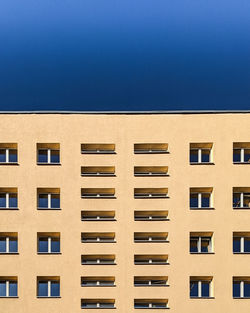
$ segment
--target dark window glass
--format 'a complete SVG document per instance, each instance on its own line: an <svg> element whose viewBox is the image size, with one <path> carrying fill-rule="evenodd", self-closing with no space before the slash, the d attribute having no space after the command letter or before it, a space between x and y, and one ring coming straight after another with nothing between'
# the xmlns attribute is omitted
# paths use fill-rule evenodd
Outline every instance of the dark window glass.
<svg viewBox="0 0 250 313"><path fill-rule="evenodd" d="M191 280L190 285L190 297L198 297L198 281L194 281L192 282Z"/></svg>
<svg viewBox="0 0 250 313"><path fill-rule="evenodd" d="M240 238L238 237L234 237L233 240L233 252L240 252Z"/></svg>
<svg viewBox="0 0 250 313"><path fill-rule="evenodd" d="M17 297L17 282L14 281L10 281L9 284L9 296L13 297Z"/></svg>
<svg viewBox="0 0 250 313"><path fill-rule="evenodd" d="M190 152L190 163L197 163L198 161L198 149L191 149Z"/></svg>
<svg viewBox="0 0 250 313"><path fill-rule="evenodd" d="M244 162L250 162L250 149L244 149Z"/></svg>
<svg viewBox="0 0 250 313"><path fill-rule="evenodd" d="M190 252L198 252L198 238L194 238L194 237L190 239Z"/></svg>
<svg viewBox="0 0 250 313"><path fill-rule="evenodd" d="M244 240L244 252L250 252L250 237L245 237Z"/></svg>
<svg viewBox="0 0 250 313"><path fill-rule="evenodd" d="M17 162L17 150L15 149L10 149L9 152L9 162L14 162L12 163Z"/></svg>
<svg viewBox="0 0 250 313"><path fill-rule="evenodd" d="M38 153L38 162L41 163L48 163L48 151L46 150L40 150L39 148Z"/></svg>
<svg viewBox="0 0 250 313"><path fill-rule="evenodd" d="M18 250L18 243L16 238L9 238L9 252L16 253Z"/></svg>
<svg viewBox="0 0 250 313"><path fill-rule="evenodd" d="M203 150L202 151L202 160L201 161L205 163L211 162L210 161L210 150L205 149Z"/></svg>
<svg viewBox="0 0 250 313"><path fill-rule="evenodd" d="M233 297L240 297L240 282L233 282Z"/></svg>
<svg viewBox="0 0 250 313"><path fill-rule="evenodd" d="M201 252L206 253L210 252L209 251L209 249L210 239L208 238L201 238Z"/></svg>
<svg viewBox="0 0 250 313"><path fill-rule="evenodd" d="M0 238L0 251L1 253L5 253L6 251L6 238L2 238L4 237Z"/></svg>
<svg viewBox="0 0 250 313"><path fill-rule="evenodd" d="M152 303L152 307L157 308L165 308L166 306L166 304L164 303Z"/></svg>
<svg viewBox="0 0 250 313"><path fill-rule="evenodd" d="M247 208L250 208L250 193L244 193L243 200L243 206Z"/></svg>
<svg viewBox="0 0 250 313"><path fill-rule="evenodd" d="M233 193L233 207L240 207L240 193Z"/></svg>
<svg viewBox="0 0 250 313"><path fill-rule="evenodd" d="M246 281L244 283L244 297L250 297L250 282Z"/></svg>
<svg viewBox="0 0 250 313"><path fill-rule="evenodd" d="M210 194L202 194L202 207L208 207L206 208L210 207Z"/></svg>
<svg viewBox="0 0 250 313"><path fill-rule="evenodd" d="M39 194L38 199L38 207L41 208L48 208L48 195L46 194Z"/></svg>
<svg viewBox="0 0 250 313"><path fill-rule="evenodd" d="M6 208L6 194L2 193L0 195L0 207L2 208Z"/></svg>
<svg viewBox="0 0 250 313"><path fill-rule="evenodd" d="M60 295L60 286L59 282L53 281L51 283L51 296L54 297L59 297Z"/></svg>
<svg viewBox="0 0 250 313"><path fill-rule="evenodd" d="M136 308L147 308L149 305L150 304L144 303L135 303L134 306Z"/></svg>
<svg viewBox="0 0 250 313"><path fill-rule="evenodd" d="M52 238L51 241L51 252L57 253L55 252L60 252L60 239L58 238Z"/></svg>
<svg viewBox="0 0 250 313"><path fill-rule="evenodd" d="M241 160L241 150L239 149L233 149L233 162L240 162Z"/></svg>
<svg viewBox="0 0 250 313"><path fill-rule="evenodd" d="M112 303L100 303L100 308L110 308L114 307L114 304Z"/></svg>
<svg viewBox="0 0 250 313"><path fill-rule="evenodd" d="M195 194L191 193L190 196L190 207L193 208L197 208L198 206L198 194Z"/></svg>
<svg viewBox="0 0 250 313"><path fill-rule="evenodd" d="M6 161L6 150L4 149L0 149L0 161L1 163L5 163Z"/></svg>
<svg viewBox="0 0 250 313"><path fill-rule="evenodd" d="M58 194L51 194L51 208L60 208L60 195Z"/></svg>
<svg viewBox="0 0 250 313"><path fill-rule="evenodd" d="M38 296L45 297L49 296L48 295L48 282L40 281L38 283Z"/></svg>
<svg viewBox="0 0 250 313"><path fill-rule="evenodd" d="M47 253L48 251L48 238L39 238L38 243L38 252L42 252Z"/></svg>
<svg viewBox="0 0 250 313"><path fill-rule="evenodd" d="M51 163L60 163L60 154L59 150L51 150Z"/></svg>
<svg viewBox="0 0 250 313"><path fill-rule="evenodd" d="M202 282L202 297L209 297L209 286L210 286L209 282Z"/></svg>
<svg viewBox="0 0 250 313"><path fill-rule="evenodd" d="M12 193L10 194L9 195L9 207L12 208L17 208L18 204L17 199L17 194L13 193Z"/></svg>
<svg viewBox="0 0 250 313"><path fill-rule="evenodd" d="M6 295L6 282L4 281L0 281L0 297L5 297Z"/></svg>

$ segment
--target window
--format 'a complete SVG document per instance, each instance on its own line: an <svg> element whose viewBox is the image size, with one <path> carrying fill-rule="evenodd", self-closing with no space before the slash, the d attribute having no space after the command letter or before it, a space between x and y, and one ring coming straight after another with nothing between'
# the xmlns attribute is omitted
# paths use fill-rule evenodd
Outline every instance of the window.
<svg viewBox="0 0 250 313"><path fill-rule="evenodd" d="M137 265L155 265L153 264L160 265L164 265L169 264L168 261L168 255L160 255L156 254L154 255L135 255L134 258L134 264Z"/></svg>
<svg viewBox="0 0 250 313"><path fill-rule="evenodd" d="M81 258L82 265L114 265L115 263L115 255L103 254L105 255L82 255Z"/></svg>
<svg viewBox="0 0 250 313"><path fill-rule="evenodd" d="M134 169L134 176L168 176L168 166L135 166Z"/></svg>
<svg viewBox="0 0 250 313"><path fill-rule="evenodd" d="M168 299L135 299L134 302L134 308L137 309L168 309Z"/></svg>
<svg viewBox="0 0 250 313"><path fill-rule="evenodd" d="M86 233L82 233L81 235L82 241L83 243L87 242L94 243L98 242L103 243L115 242L115 233L113 232L105 232L101 233L90 232Z"/></svg>
<svg viewBox="0 0 250 313"><path fill-rule="evenodd" d="M115 221L115 211L82 211L81 214L81 220L84 221Z"/></svg>
<svg viewBox="0 0 250 313"><path fill-rule="evenodd" d="M134 242L168 242L167 237L168 239L168 233L166 232L150 232L152 233L146 232L135 232L134 235Z"/></svg>
<svg viewBox="0 0 250 313"><path fill-rule="evenodd" d="M37 189L38 201L38 209L60 209L60 189L58 188L39 188Z"/></svg>
<svg viewBox="0 0 250 313"><path fill-rule="evenodd" d="M233 298L250 298L250 277L233 277Z"/></svg>
<svg viewBox="0 0 250 313"><path fill-rule="evenodd" d="M213 144L211 143L190 143L190 164L213 164L213 159L212 161L213 156L212 152Z"/></svg>
<svg viewBox="0 0 250 313"><path fill-rule="evenodd" d="M250 187L234 187L233 190L233 209L250 209Z"/></svg>
<svg viewBox="0 0 250 313"><path fill-rule="evenodd" d="M18 160L17 151L17 144L15 143L0 143L0 164L6 164L13 165L17 164Z"/></svg>
<svg viewBox="0 0 250 313"><path fill-rule="evenodd" d="M212 281L212 277L190 277L190 298L209 298L213 297Z"/></svg>
<svg viewBox="0 0 250 313"><path fill-rule="evenodd" d="M81 145L81 150L82 154L115 154L115 144L90 144L86 143Z"/></svg>
<svg viewBox="0 0 250 313"><path fill-rule="evenodd" d="M115 307L115 299L82 299L81 302L81 308L84 309L92 309L96 308L101 309L114 309Z"/></svg>
<svg viewBox="0 0 250 313"><path fill-rule="evenodd" d="M137 199L155 198L168 198L168 188L135 188L134 191L134 198Z"/></svg>
<svg viewBox="0 0 250 313"><path fill-rule="evenodd" d="M81 280L81 286L84 287L114 287L115 285L115 277L111 276L88 276L86 277L82 277Z"/></svg>
<svg viewBox="0 0 250 313"><path fill-rule="evenodd" d="M91 198L93 199L98 198L102 199L107 198L115 198L115 189L113 188L82 188L81 191L82 198Z"/></svg>
<svg viewBox="0 0 250 313"><path fill-rule="evenodd" d="M17 209L18 207L18 201L17 192L17 188L0 188L0 209Z"/></svg>
<svg viewBox="0 0 250 313"><path fill-rule="evenodd" d="M168 277L166 276L135 276L134 279L134 286L169 286L168 283Z"/></svg>
<svg viewBox="0 0 250 313"><path fill-rule="evenodd" d="M60 144L58 143L38 143L37 146L37 164L56 165L60 164Z"/></svg>
<svg viewBox="0 0 250 313"><path fill-rule="evenodd" d="M136 143L138 144L134 144L134 153L137 154L152 154L165 153L169 153L168 150L168 144L166 143Z"/></svg>
<svg viewBox="0 0 250 313"><path fill-rule="evenodd" d="M60 278L58 277L37 277L37 297L60 297Z"/></svg>
<svg viewBox="0 0 250 313"><path fill-rule="evenodd" d="M237 142L233 143L233 163L236 164L246 164L250 163L250 143L248 142Z"/></svg>
<svg viewBox="0 0 250 313"><path fill-rule="evenodd" d="M134 211L134 220L137 221L164 221L168 220L168 211L158 210L160 211L141 211L137 210L139 211Z"/></svg>
<svg viewBox="0 0 250 313"><path fill-rule="evenodd" d="M13 232L11 233L0 233L0 254L2 254L7 253L5 254L17 253L18 251L18 244L17 233Z"/></svg>
<svg viewBox="0 0 250 313"><path fill-rule="evenodd" d="M204 209L213 208L212 194L213 188L209 187L205 187L207 188L190 188L190 208L193 209Z"/></svg>
<svg viewBox="0 0 250 313"><path fill-rule="evenodd" d="M37 248L38 253L42 254L44 253L55 254L60 253L60 233L39 233L37 234L38 240L38 250Z"/></svg>
<svg viewBox="0 0 250 313"><path fill-rule="evenodd" d="M88 166L86 167L81 167L81 175L84 176L115 176L115 167L113 166Z"/></svg>
<svg viewBox="0 0 250 313"><path fill-rule="evenodd" d="M0 297L18 297L17 279L17 277L0 277Z"/></svg>
<svg viewBox="0 0 250 313"><path fill-rule="evenodd" d="M213 233L211 232L191 232L190 235L190 253L212 253L213 251Z"/></svg>
<svg viewBox="0 0 250 313"><path fill-rule="evenodd" d="M250 232L234 232L233 235L233 253L250 253Z"/></svg>

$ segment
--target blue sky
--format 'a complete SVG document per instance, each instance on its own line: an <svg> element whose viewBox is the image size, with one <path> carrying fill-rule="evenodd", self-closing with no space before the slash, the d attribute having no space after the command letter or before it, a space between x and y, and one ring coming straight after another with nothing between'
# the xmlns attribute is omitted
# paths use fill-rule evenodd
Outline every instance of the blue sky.
<svg viewBox="0 0 250 313"><path fill-rule="evenodd" d="M0 110L169 110L212 109L250 109L250 0L144 0L31 0L0 0Z"/></svg>

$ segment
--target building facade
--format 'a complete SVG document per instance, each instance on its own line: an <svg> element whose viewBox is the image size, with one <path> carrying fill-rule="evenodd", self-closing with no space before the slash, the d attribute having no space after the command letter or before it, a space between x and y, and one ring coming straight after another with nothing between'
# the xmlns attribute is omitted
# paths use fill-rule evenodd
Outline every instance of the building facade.
<svg viewBox="0 0 250 313"><path fill-rule="evenodd" d="M193 112L151 114L115 113L26 113L0 113L0 311L4 313L76 313L85 312L100 313L103 308L108 312L159 312L167 310L174 312L211 313L222 313L249 312L250 300L250 165L250 112L210 112L198 114Z"/></svg>

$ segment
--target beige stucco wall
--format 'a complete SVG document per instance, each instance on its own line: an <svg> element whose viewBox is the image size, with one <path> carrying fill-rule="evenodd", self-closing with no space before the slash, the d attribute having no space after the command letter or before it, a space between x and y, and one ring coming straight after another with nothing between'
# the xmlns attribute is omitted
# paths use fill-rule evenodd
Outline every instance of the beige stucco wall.
<svg viewBox="0 0 250 313"><path fill-rule="evenodd" d="M0 187L18 187L19 211L0 211L0 232L18 232L19 246L19 255L0 255L0 276L18 276L18 299L0 299L0 311L4 313L55 313L82 312L80 305L81 298L114 298L116 302L116 312L123 313L142 311L133 309L134 298L168 298L171 312L214 313L249 312L250 299L232 299L232 276L250 276L250 255L232 255L232 231L250 231L250 210L232 210L232 186L250 186L250 165L232 165L232 142L250 142L250 114L199 114L141 115L27 114L1 114L0 119L0 142L18 142L18 166L0 166ZM214 255L189 255L189 231L214 231ZM189 187L214 187L214 210L206 211L189 210ZM214 165L193 166L189 164L189 142L212 142L214 146ZM189 280L189 276L214 276L214 299L189 299ZM61 211L37 210L36 191L37 187L59 187L61 191ZM36 276L60 276L61 284L61 299L36 299ZM60 143L61 166L37 166L36 161L36 143ZM61 232L61 255L37 255L37 232ZM167 187L169 191L169 199L134 199L132 189L136 187ZM169 144L169 154L142 155L133 153L133 143L164 142ZM82 155L80 149L81 143L116 143L116 155ZM84 187L111 187L116 189L116 199L80 199L80 189ZM170 221L154 222L134 221L134 209L149 210L168 209ZM115 253L117 265L81 266L81 254ZM139 165L156 165L169 166L169 177L133 177L133 167ZM81 222L81 212L83 210L116 210L116 222ZM83 231L106 231L115 232L117 243L81 243L81 235ZM133 243L133 236L135 231L169 232L169 243ZM146 275L168 276L170 287L133 287L133 277ZM80 276L115 276L117 287L80 287ZM81 177L80 172L81 166L116 166L116 177ZM170 265L134 265L134 254L169 254ZM94 313L101 309L84 310ZM152 309L152 313L161 311Z"/></svg>

